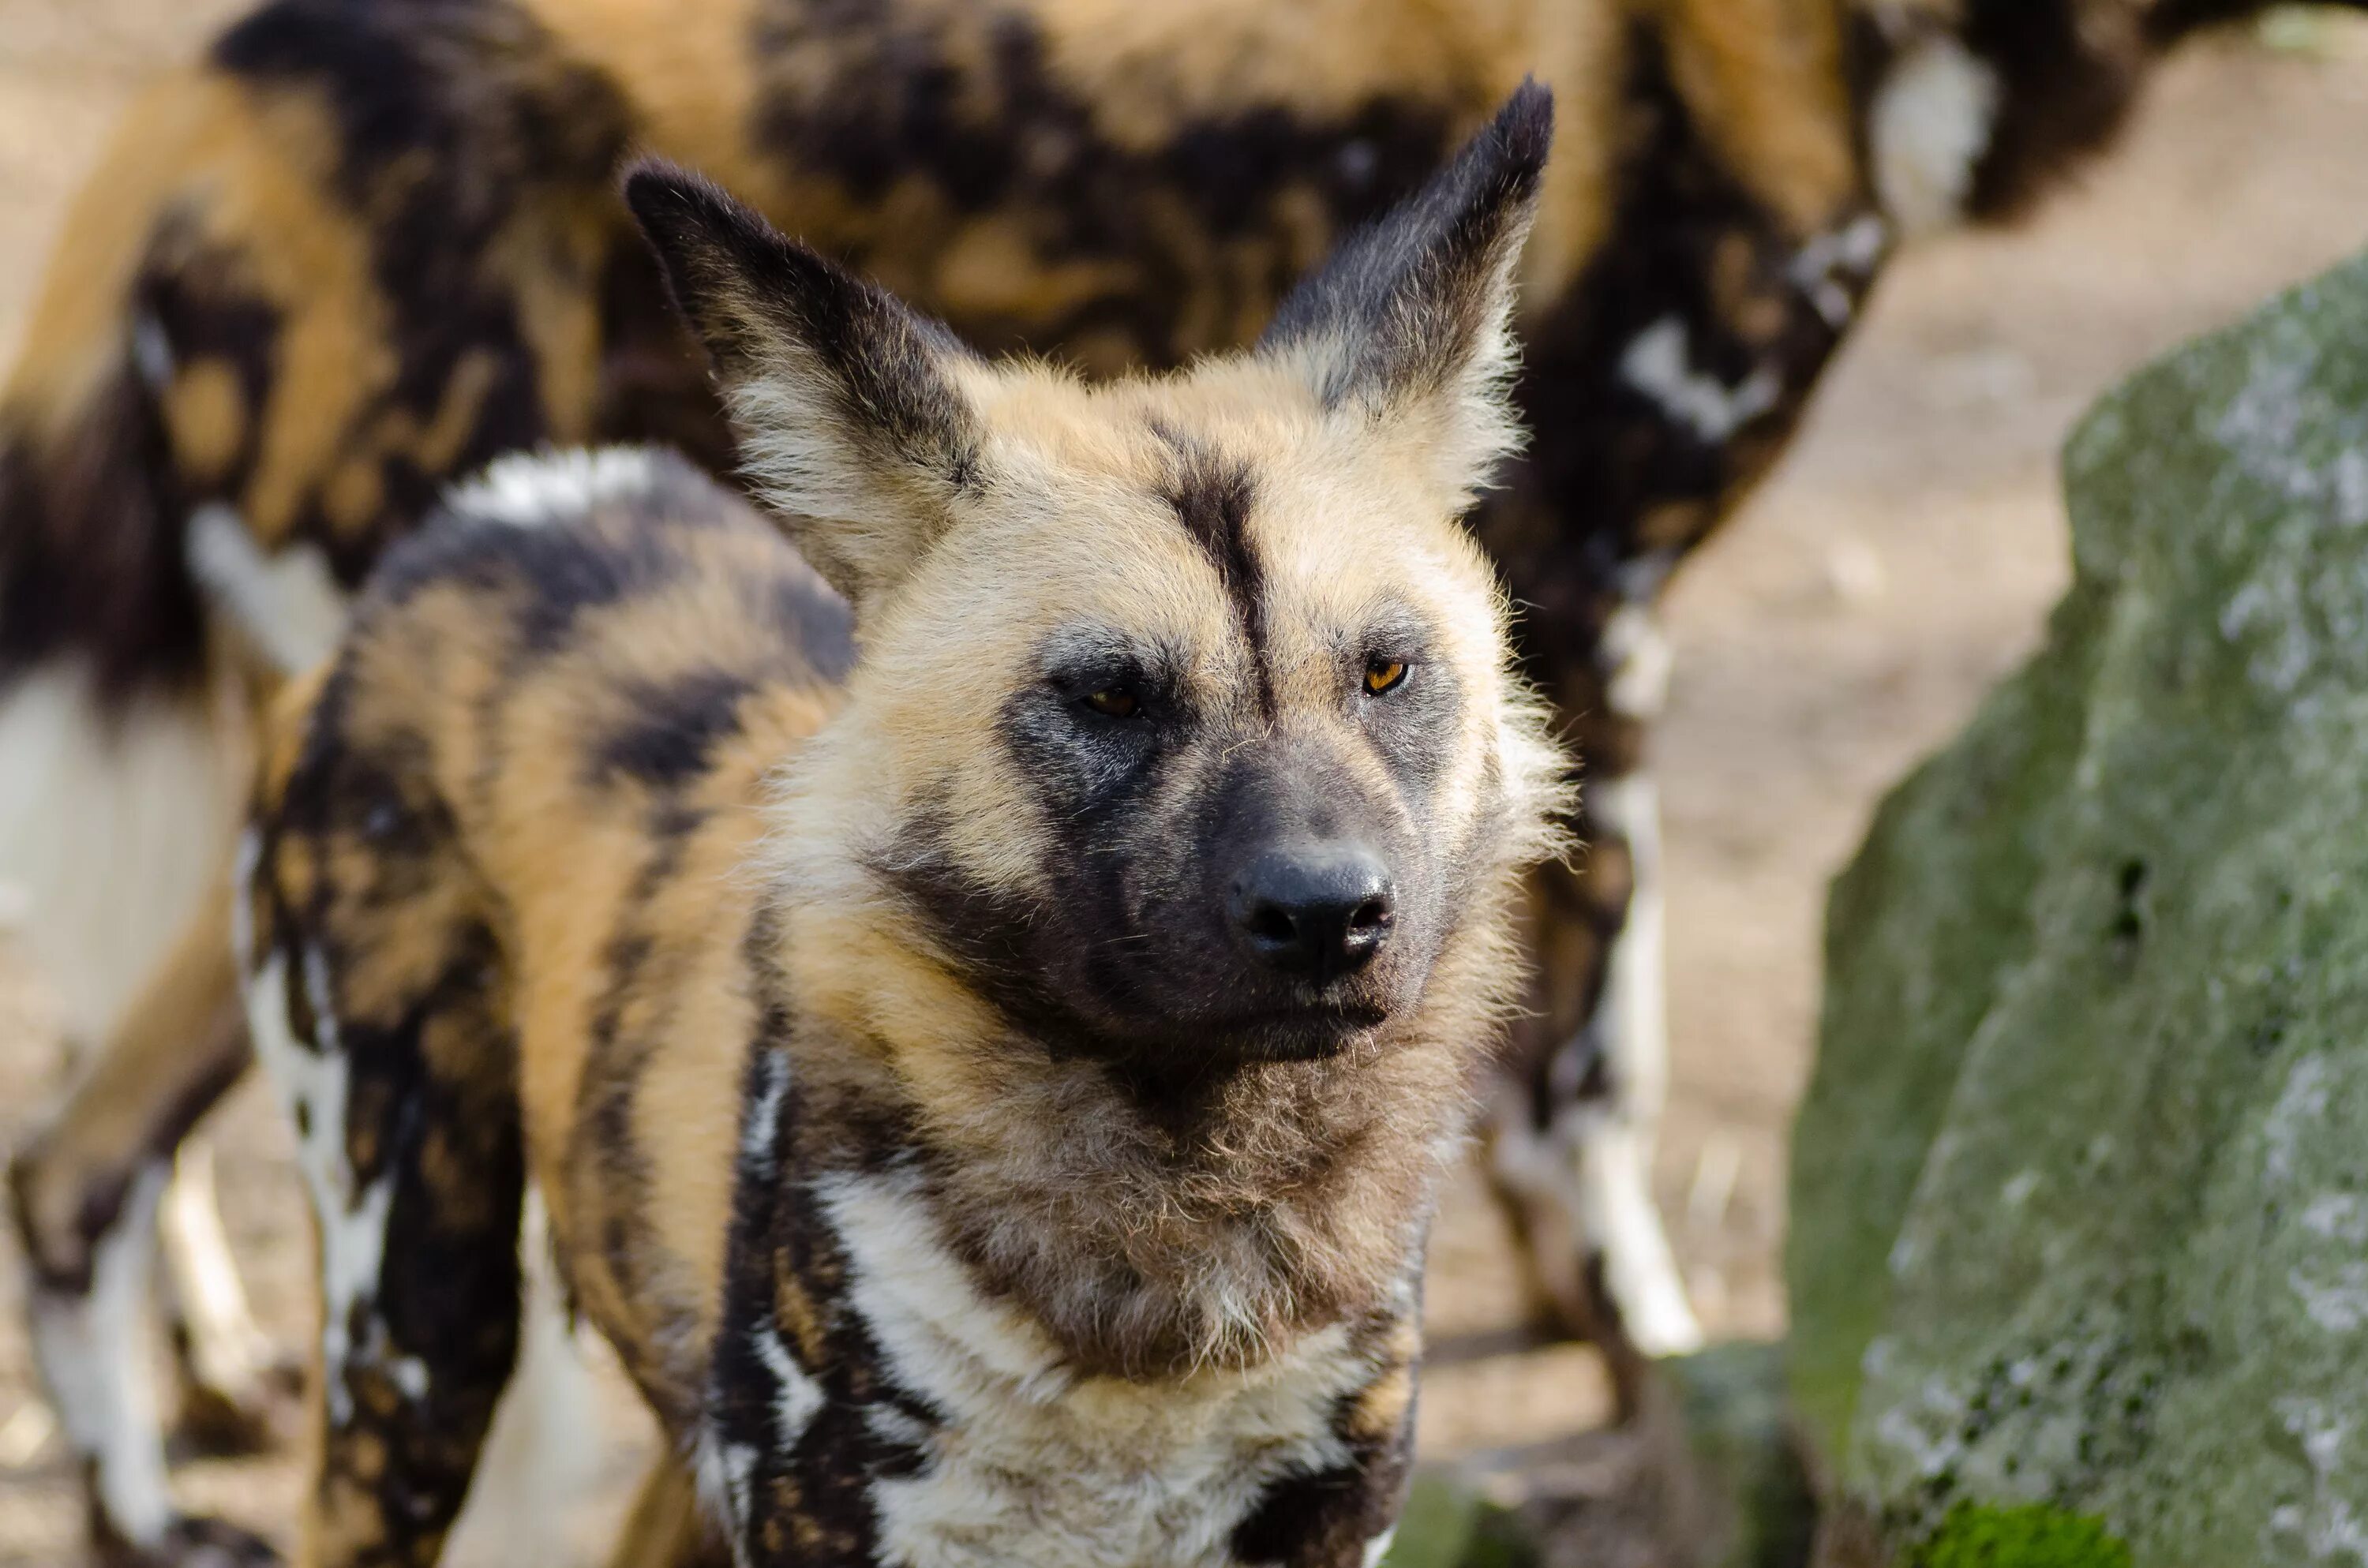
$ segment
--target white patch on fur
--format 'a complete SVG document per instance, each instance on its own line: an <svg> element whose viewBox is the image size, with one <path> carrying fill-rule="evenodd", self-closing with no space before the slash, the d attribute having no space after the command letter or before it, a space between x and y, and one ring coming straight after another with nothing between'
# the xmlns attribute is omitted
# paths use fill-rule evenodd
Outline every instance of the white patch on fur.
<svg viewBox="0 0 2368 1568"><path fill-rule="evenodd" d="M1626 917L1608 960L1606 984L1596 1023L1608 1046L1615 1078L1621 1083L1622 1117L1643 1127L1656 1130L1666 1100L1668 1069L1666 1011L1666 909L1662 867L1662 836L1656 784L1648 771L1639 770L1588 784L1585 797L1589 819L1627 844L1632 870L1632 892Z"/></svg>
<svg viewBox="0 0 2368 1568"><path fill-rule="evenodd" d="M0 883L13 887L26 906L22 940L37 970L56 991L69 1039L85 1048L107 1038L211 888L235 813L245 770L242 747L205 699L140 699L113 721L99 710L90 680L81 669L54 664L30 672L0 692Z"/></svg>
<svg viewBox="0 0 2368 1568"><path fill-rule="evenodd" d="M776 1441L784 1451L793 1449L825 1400L820 1384L798 1363L776 1331L768 1330L755 1336L757 1353L776 1383L775 1412Z"/></svg>
<svg viewBox="0 0 2368 1568"><path fill-rule="evenodd" d="M1869 132L1874 188L1886 212L1905 236L1916 236L1952 224L1961 217L1979 162L1990 145L2001 89L1994 69L1949 33L1934 32L1906 47L1877 90L1869 112Z"/></svg>
<svg viewBox="0 0 2368 1568"><path fill-rule="evenodd" d="M153 391L161 392L169 386L176 371L176 359L167 332L154 315L144 312L135 319L131 335L131 352L134 369L143 384Z"/></svg>
<svg viewBox="0 0 2368 1568"><path fill-rule="evenodd" d="M1575 1278L1591 1255L1602 1256L1606 1284L1633 1341L1646 1356L1687 1355L1703 1342L1651 1190L1655 1144L1668 1077L1662 965L1665 926L1657 792L1649 775L1638 772L1588 785L1586 798L1590 819L1630 846L1634 882L1628 916L1608 959L1605 990L1590 1028L1605 1054L1611 1091L1608 1098L1577 1097L1577 1083L1556 1085L1565 1100L1544 1132L1532 1131L1525 1112L1497 1117L1491 1154L1497 1177L1528 1208L1539 1269L1549 1279Z"/></svg>
<svg viewBox="0 0 2368 1568"><path fill-rule="evenodd" d="M331 1426L343 1426L352 1416L345 1373L357 1354L373 1358L383 1355L383 1342L356 1346L351 1331L356 1303L377 1293L394 1184L391 1173L362 1188L350 1164L347 1147L348 1063L339 1046L324 958L316 948L304 953L304 980L317 1038L309 1046L298 1040L289 1019L286 960L276 952L256 971L248 991L248 1017L257 1055L279 1089L292 1123L302 1125L297 1159L319 1221L323 1304L322 1369ZM400 1387L404 1373L390 1368ZM424 1368L416 1386L425 1393Z"/></svg>
<svg viewBox="0 0 2368 1568"><path fill-rule="evenodd" d="M1675 654L1656 613L1648 603L1623 602L1607 619L1598 656L1610 675L1605 696L1611 710L1622 716L1645 721L1659 716L1665 704Z"/></svg>
<svg viewBox="0 0 2368 1568"><path fill-rule="evenodd" d="M137 1176L114 1222L94 1247L90 1290L79 1297L38 1290L31 1295L31 1338L40 1371L70 1440L81 1455L95 1462L97 1498L113 1528L135 1546L157 1546L175 1517L158 1433L161 1429L146 1348L148 1290L154 1221L166 1170L153 1164Z"/></svg>
<svg viewBox="0 0 2368 1568"><path fill-rule="evenodd" d="M191 574L211 604L236 624L250 644L284 675L302 674L327 658L341 639L348 618L349 599L331 572L325 552L313 543L290 544L268 554L251 535L235 509L216 502L199 507L189 518L185 551Z"/></svg>
<svg viewBox="0 0 2368 1568"><path fill-rule="evenodd" d="M981 1568L1023 1562L1038 1568L1215 1568L1230 1564L1229 1538L1276 1479L1343 1463L1347 1449L1330 1429L1336 1403L1372 1374L1339 1327L1308 1337L1261 1367L1152 1383L1076 1376L1065 1369L1043 1330L1015 1308L985 1299L942 1242L916 1180L895 1176L833 1177L816 1194L849 1259L849 1301L880 1346L888 1371L942 1413L947 1426L930 1442L931 1463L918 1475L873 1483L884 1557L915 1568Z"/></svg>
<svg viewBox="0 0 2368 1568"><path fill-rule="evenodd" d="M754 1173L772 1171L775 1164L775 1142L778 1134L780 1108L789 1086L789 1061L786 1051L769 1050L758 1062L758 1087L743 1115L740 1155L744 1170Z"/></svg>
<svg viewBox="0 0 2368 1568"><path fill-rule="evenodd" d="M547 1212L540 1189L529 1185L518 1241L523 1284L519 1356L497 1407L471 1483L466 1504L445 1550L444 1561L454 1563L521 1564L556 1561L566 1540L566 1523L598 1480L603 1425L592 1368L567 1316L565 1295L552 1252Z"/></svg>
<svg viewBox="0 0 2368 1568"><path fill-rule="evenodd" d="M752 1445L725 1443L719 1438L712 1425L702 1425L698 1437L693 1458L694 1477L702 1510L709 1519L724 1522L735 1562L746 1562L742 1545L751 1501L750 1484L760 1452Z"/></svg>
<svg viewBox="0 0 2368 1568"><path fill-rule="evenodd" d="M1632 866L1632 893L1625 920L1608 957L1606 984L1595 1025L1609 1054L1617 1100L1614 1129L1571 1130L1592 1145L1581 1154L1581 1184L1587 1225L1604 1245L1607 1281L1636 1344L1648 1355L1679 1355L1700 1348L1702 1340L1651 1193L1651 1178L1669 1074L1666 1001L1666 906L1660 813L1656 783L1642 769L1590 786L1586 796L1590 818L1625 839Z"/></svg>
<svg viewBox="0 0 2368 1568"><path fill-rule="evenodd" d="M80 1050L107 1040L212 887L245 779L245 749L228 696L202 692L177 699L139 698L112 718L100 710L88 674L74 665L52 663L0 688L0 887L18 907L16 939L55 994L67 1040ZM219 1223L202 1192L176 1197L163 1212L167 1256L191 1316L192 1359L201 1378L235 1395L238 1365L257 1356L264 1338L248 1317ZM145 1325L127 1318L119 1358L140 1354Z"/></svg>
<svg viewBox="0 0 2368 1568"><path fill-rule="evenodd" d="M1377 1568L1385 1559L1394 1541L1395 1531L1394 1527L1367 1543L1362 1568Z"/></svg>
<svg viewBox="0 0 2368 1568"><path fill-rule="evenodd" d="M188 1369L199 1384L245 1408L256 1408L264 1398L264 1381L274 1357L274 1346L255 1321L219 1215L211 1145L192 1138L176 1152L173 1179L166 1187L159 1230L176 1312L188 1334Z"/></svg>
<svg viewBox="0 0 2368 1568"><path fill-rule="evenodd" d="M1732 388L1711 373L1697 370L1691 362L1688 329L1674 314L1655 323L1631 341L1621 360L1622 379L1658 404L1671 418L1691 429L1706 445L1721 445L1749 422L1773 408L1781 397L1782 381L1774 369L1762 365Z"/></svg>
<svg viewBox="0 0 2368 1568"><path fill-rule="evenodd" d="M1789 271L1793 284L1808 296L1829 326L1839 331L1846 326L1856 311L1851 285L1864 284L1882 256L1889 239L1889 226L1879 217L1869 212L1840 228L1814 236L1794 256Z"/></svg>
<svg viewBox="0 0 2368 1568"><path fill-rule="evenodd" d="M251 976L255 971L253 902L256 874L262 863L263 839L259 830L251 826L240 833L233 848L231 881L230 936L238 973Z"/></svg>
<svg viewBox="0 0 2368 1568"><path fill-rule="evenodd" d="M455 488L448 497L449 509L470 517L533 528L557 517L578 517L605 501L647 494L656 482L655 454L645 447L612 447L510 454L495 460L475 478Z"/></svg>

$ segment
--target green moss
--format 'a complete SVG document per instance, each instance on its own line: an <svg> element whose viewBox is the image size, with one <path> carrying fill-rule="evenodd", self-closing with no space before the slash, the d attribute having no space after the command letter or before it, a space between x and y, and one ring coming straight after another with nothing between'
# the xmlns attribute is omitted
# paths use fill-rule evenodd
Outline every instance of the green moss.
<svg viewBox="0 0 2368 1568"><path fill-rule="evenodd" d="M1915 1568L2131 1568L2132 1551L2096 1518L2043 1506L2004 1508L1960 1503L1945 1518L1937 1533L1912 1560Z"/></svg>

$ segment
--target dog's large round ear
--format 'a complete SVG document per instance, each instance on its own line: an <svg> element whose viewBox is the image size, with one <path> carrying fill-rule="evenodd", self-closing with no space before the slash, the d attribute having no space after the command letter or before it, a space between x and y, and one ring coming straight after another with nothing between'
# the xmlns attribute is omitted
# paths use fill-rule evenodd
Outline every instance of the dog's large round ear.
<svg viewBox="0 0 2368 1568"><path fill-rule="evenodd" d="M957 499L980 483L981 422L960 378L979 363L946 329L814 251L778 233L759 216L700 176L663 164L644 163L627 175L624 197L658 257L676 303L710 353L755 491L780 517L813 562L859 610L902 577L947 526Z"/></svg>
<svg viewBox="0 0 2368 1568"><path fill-rule="evenodd" d="M1528 80L1445 168L1408 199L1349 239L1287 299L1261 340L1259 350L1298 369L1326 405L1358 407L1389 426L1394 437L1417 443L1451 491L1464 494L1486 483L1497 460L1520 440L1505 393L1518 358L1512 333L1516 264L1531 223L1553 134L1554 107L1550 89Z"/></svg>

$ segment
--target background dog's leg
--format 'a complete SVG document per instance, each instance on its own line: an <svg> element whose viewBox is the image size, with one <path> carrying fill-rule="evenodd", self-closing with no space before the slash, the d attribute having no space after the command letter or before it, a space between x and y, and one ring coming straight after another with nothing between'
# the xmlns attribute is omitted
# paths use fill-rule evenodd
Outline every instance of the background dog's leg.
<svg viewBox="0 0 2368 1568"><path fill-rule="evenodd" d="M513 1048L490 987L497 983L484 933L442 929L411 908L401 936L338 943L358 971L343 976L311 930L270 947L248 988L250 1033L290 1112L319 1231L323 1321L313 1398L318 1461L303 1512L302 1562L324 1568L436 1562L462 1504L518 1347L521 1298L518 1244L525 1187ZM383 889L329 895L330 908L385 902Z"/></svg>
<svg viewBox="0 0 2368 1568"><path fill-rule="evenodd" d="M562 1542L586 1538L584 1502L599 1478L605 1430L593 1367L580 1340L552 1250L547 1215L539 1191L529 1187L519 1244L524 1300L519 1356L482 1451L468 1503L446 1547L446 1562L475 1568L502 1568L552 1559Z"/></svg>
<svg viewBox="0 0 2368 1568"><path fill-rule="evenodd" d="M193 923L113 1039L95 1059L59 1117L19 1153L10 1171L14 1215L33 1274L28 1295L35 1355L64 1427L86 1464L93 1542L99 1562L110 1564L270 1561L260 1543L225 1526L179 1517L167 1490L155 1394L149 1373L147 1292L154 1217L176 1150L190 1128L240 1076L249 1061L219 899L211 915Z"/></svg>
<svg viewBox="0 0 2368 1568"><path fill-rule="evenodd" d="M1643 1403L1645 1361L1698 1348L1702 1337L1651 1194L1653 1154L1668 1075L1657 795L1643 757L1644 728L1659 710L1667 673L1667 650L1648 608L1632 601L1613 612L1599 642L1598 665L1554 690L1558 708L1574 716L1585 774L1577 831L1583 846L1571 865L1543 867L1530 885L1539 971L1529 1016L1517 1027L1512 1069L1493 1097L1487 1132L1494 1187L1513 1226L1535 1294L1564 1331L1600 1345L1609 1359L1621 1414L1633 1415Z"/></svg>
<svg viewBox="0 0 2368 1568"><path fill-rule="evenodd" d="M1589 818L1628 846L1633 881L1627 915L1607 955L1604 990L1589 1028L1606 1071L1582 1075L1583 1092L1561 1114L1575 1123L1581 1229L1603 1258L1603 1282L1636 1349L1648 1358L1685 1354L1700 1348L1702 1338L1652 1195L1652 1176L1669 1073L1666 1021L1665 910L1657 789L1649 769L1641 767L1596 786Z"/></svg>
<svg viewBox="0 0 2368 1568"><path fill-rule="evenodd" d="M176 1439L209 1456L233 1456L261 1451L276 1438L281 1394L294 1392L269 1339L256 1324L220 1217L211 1146L193 1137L179 1148L163 1201L157 1227L166 1270L165 1292L181 1392L175 1425Z"/></svg>
<svg viewBox="0 0 2368 1568"><path fill-rule="evenodd" d="M670 1454L660 1453L645 1477L609 1560L609 1568L729 1568L733 1556L719 1532L710 1528L692 1477Z"/></svg>

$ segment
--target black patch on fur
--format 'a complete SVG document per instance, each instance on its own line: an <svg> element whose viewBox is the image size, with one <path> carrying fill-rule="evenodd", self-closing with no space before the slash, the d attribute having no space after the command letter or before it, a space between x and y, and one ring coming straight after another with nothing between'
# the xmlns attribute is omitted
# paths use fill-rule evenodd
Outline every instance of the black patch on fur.
<svg viewBox="0 0 2368 1568"><path fill-rule="evenodd" d="M1298 253L1285 206L1313 198L1335 229L1364 222L1434 172L1447 149L1452 112L1431 84L1414 84L1321 119L1277 104L1181 119L1166 146L1140 152L1119 147L1102 133L1094 110L1053 68L1037 24L1018 13L957 13L949 20L866 0L764 0L752 35L760 74L755 138L787 174L834 180L857 203L875 202L908 182L926 186L961 214L996 213L1016 225L1033 253L1048 260L1105 258L1139 280L1079 302L1053 320L967 319L958 323L968 339L987 349L1049 348L1090 334L1121 333L1137 363L1164 368L1222 343L1210 327L1280 298L1312 257ZM1175 244L1172 215L1179 210L1212 241L1268 240L1260 263L1239 277L1240 298L1194 321L1192 301L1216 283ZM973 25L981 36L963 48L947 35ZM806 62L820 57L834 63L818 80Z"/></svg>
<svg viewBox="0 0 2368 1568"><path fill-rule="evenodd" d="M511 627L520 651L536 658L556 653L569 642L584 615L652 595L679 576L682 558L666 536L670 528L700 527L723 506L731 506L710 482L679 460L653 454L653 484L644 492L605 496L594 510L618 510L647 522L647 528L598 532L570 524L581 521L571 507L556 506L533 526L479 517L465 508L439 513L414 536L398 540L386 553L357 617L362 621L378 613L378 605L400 607L426 589L442 586L507 597L516 609Z"/></svg>
<svg viewBox="0 0 2368 1568"><path fill-rule="evenodd" d="M520 1274L517 1241L526 1174L516 1096L517 1051L498 994L502 971L493 933L469 919L432 933L436 960L409 989L377 988L372 1012L359 1011L344 977L350 956L344 944L399 925L419 906L411 896L457 853L449 816L433 805L414 806L415 825L383 838L372 853L351 853L350 839L420 779L415 740L397 732L380 753L348 729L350 662L333 672L288 785L258 826L266 835L256 892L271 905L273 939L287 966L290 1023L302 1045L341 1058L347 1078L343 1148L356 1194L390 1183L382 1267L356 1296L344 1327L350 1348L339 1385L350 1413L328 1433L315 1474L343 1522L393 1562L427 1561L458 1513L518 1345ZM304 908L293 910L273 869L280 839L304 841L318 874ZM423 1383L415 1394L394 1370L415 1361Z"/></svg>
<svg viewBox="0 0 2368 1568"><path fill-rule="evenodd" d="M1034 902L1005 893L974 879L941 847L916 834L917 842L873 860L871 869L922 922L931 939L967 985L1057 1056L1094 1054L1086 1026L1043 983L1036 953L1046 929L1043 913ZM1094 899L1096 908L1107 907L1107 896Z"/></svg>
<svg viewBox="0 0 2368 1568"><path fill-rule="evenodd" d="M1990 66L2001 89L1988 147L1975 171L1966 206L1970 216L1992 220L2016 215L2072 170L2083 156L2103 146L2125 120L2152 53L2144 22L2125 11L2087 0L1974 0L1958 31L1966 46ZM2166 28L2180 28L2203 18L2202 13L2230 14L2225 3L2201 7L2173 4L2160 19ZM2173 14L2183 10L2197 14L2185 20Z"/></svg>
<svg viewBox="0 0 2368 1568"><path fill-rule="evenodd" d="M658 788L675 788L698 777L707 767L712 744L719 738L737 732L737 707L757 687L750 675L743 671L713 668L693 671L660 687L636 682L623 697L632 718L600 742L595 750L593 766L596 775L629 777Z"/></svg>
<svg viewBox="0 0 2368 1568"><path fill-rule="evenodd" d="M417 524L446 483L505 453L534 447L554 435L517 301L485 263L502 228L548 193L598 190L622 154L630 130L625 103L605 78L568 60L524 9L505 0L417 0L401 6L362 6L341 0L276 0L224 32L211 53L215 68L262 91L313 90L329 109L336 128L335 193L370 244L373 276L390 311L387 343L399 356L393 383L348 434L359 449L370 450L366 427L398 411L425 425L441 408L456 377L472 364L491 371L472 427L450 463L431 472L396 443L377 451L382 503L357 529L324 513L316 473L292 533L324 545L342 581L357 585L387 542ZM598 278L557 276L548 285L597 290Z"/></svg>
<svg viewBox="0 0 2368 1568"><path fill-rule="evenodd" d="M1332 1414L1332 1426L1349 1457L1321 1471L1282 1477L1268 1485L1251 1514L1235 1528L1229 1546L1235 1560L1267 1568L1324 1568L1361 1562L1367 1546L1397 1521L1411 1476L1415 1409L1410 1398L1400 1429L1382 1437L1357 1436L1351 1430L1360 1390L1342 1396ZM1377 1317L1359 1325L1360 1340L1378 1346L1395 1326L1387 1318ZM1387 1377L1401 1369L1399 1361L1383 1356L1377 1374Z"/></svg>
<svg viewBox="0 0 2368 1568"><path fill-rule="evenodd" d="M1586 269L1559 298L1534 313L1514 395L1526 423L1542 439L1508 471L1506 490L1486 500L1472 519L1475 531L1501 564L1521 611L1514 633L1528 670L1572 717L1586 712L1602 630L1612 610L1633 597L1649 597L1669 568L1702 540L1779 449L1840 335L1789 275L1801 243L1741 185L1698 127L1674 82L1659 36L1641 24L1632 30L1622 160L1607 237ZM1775 405L1724 441L1711 442L1625 380L1622 362L1639 334L1668 318L1683 324L1691 368L1733 387L1765 367L1777 376ZM1722 251L1736 245L1749 257L1752 292L1778 303L1771 330L1752 337L1724 313L1716 289Z"/></svg>
<svg viewBox="0 0 2368 1568"><path fill-rule="evenodd" d="M1316 1568L1361 1562L1365 1547L1392 1526L1402 1504L1406 1472L1403 1460L1393 1466L1375 1455L1363 1455L1319 1472L1289 1477L1268 1487L1253 1513L1234 1531L1230 1550L1239 1562L1274 1568Z"/></svg>
<svg viewBox="0 0 2368 1568"><path fill-rule="evenodd" d="M202 612L184 562L184 517L170 488L172 466L156 410L127 364L113 371L57 444L43 444L23 425L0 420L0 687L48 660L74 655L87 662L100 699L116 712L137 693L186 691L199 680L205 651Z"/></svg>
<svg viewBox="0 0 2368 1568"><path fill-rule="evenodd" d="M1172 455L1172 467L1160 495L1210 562L1224 585L1249 650L1261 712L1271 717L1275 704L1268 650L1263 566L1249 537L1249 517L1256 496L1255 479L1246 465L1225 460L1190 437L1161 426L1153 426Z"/></svg>
<svg viewBox="0 0 2368 1568"><path fill-rule="evenodd" d="M916 1443L942 1420L928 1402L895 1382L868 1326L847 1298L850 1265L815 1200L817 1180L852 1159L858 1168L877 1168L844 1135L868 1119L863 1108L835 1102L825 1112L810 1109L793 1068L793 1010L777 959L782 934L769 905L753 919L744 948L759 1011L742 1081L743 1128L725 1259L725 1286L702 1413L710 1452L747 1466L728 1525L748 1562L789 1568L815 1562L861 1563L876 1560L878 1523L870 1491L876 1481L916 1474L928 1460ZM788 1358L818 1385L823 1400L793 1443L783 1442L775 1351ZM889 1119L858 1142L884 1153L911 1147L912 1134L886 1107L872 1108ZM794 1298L808 1306L824 1351L810 1366L795 1324L784 1320L783 1302ZM821 1156L803 1133L819 1116L831 1121L832 1156ZM779 1092L777 1113L768 1127L751 1119L770 1086Z"/></svg>

